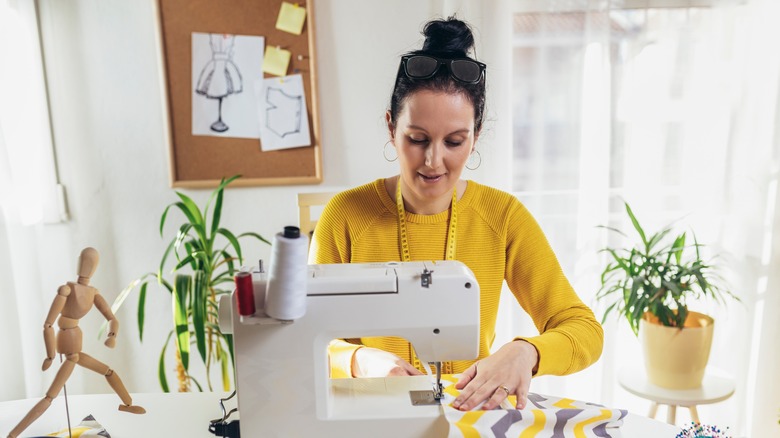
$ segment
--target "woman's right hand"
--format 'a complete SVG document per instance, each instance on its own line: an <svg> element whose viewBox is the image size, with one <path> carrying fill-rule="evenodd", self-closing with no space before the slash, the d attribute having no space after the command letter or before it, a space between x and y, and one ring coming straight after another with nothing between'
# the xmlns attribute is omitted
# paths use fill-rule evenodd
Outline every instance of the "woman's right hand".
<svg viewBox="0 0 780 438"><path fill-rule="evenodd" d="M423 373L401 358L391 353L379 349L368 347L363 347L356 350L352 358L352 373L353 377L377 377L400 376L422 375Z"/></svg>

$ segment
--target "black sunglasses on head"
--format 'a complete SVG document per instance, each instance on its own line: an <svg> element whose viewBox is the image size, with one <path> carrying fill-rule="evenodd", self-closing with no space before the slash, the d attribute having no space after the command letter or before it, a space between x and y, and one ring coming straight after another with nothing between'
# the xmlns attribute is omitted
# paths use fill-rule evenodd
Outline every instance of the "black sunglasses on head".
<svg viewBox="0 0 780 438"><path fill-rule="evenodd" d="M486 65L480 62L467 58L446 59L425 55L404 55L401 60L406 75L412 79L427 79L433 77L442 65L446 66L451 76L458 81L471 84L476 84L483 78L486 69Z"/></svg>

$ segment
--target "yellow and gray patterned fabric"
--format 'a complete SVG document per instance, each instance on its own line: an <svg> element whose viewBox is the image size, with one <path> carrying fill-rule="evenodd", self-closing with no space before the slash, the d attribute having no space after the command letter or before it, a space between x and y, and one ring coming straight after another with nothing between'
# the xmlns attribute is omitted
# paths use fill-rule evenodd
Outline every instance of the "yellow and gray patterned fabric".
<svg viewBox="0 0 780 438"><path fill-rule="evenodd" d="M102 425L96 421L92 415L87 415L78 425L71 427L70 431L66 428L56 432L46 435L51 437L80 438L110 438L110 435Z"/></svg>
<svg viewBox="0 0 780 438"><path fill-rule="evenodd" d="M619 437L616 431L623 423L623 419L627 414L627 410L611 409L596 404L565 398L529 393L527 407L521 410L510 408L499 408L487 411L477 409L463 412L453 408L451 404L460 392L454 386L459 376L447 375L442 377L445 397L442 404L445 416L450 424L449 438L476 438L485 437L508 438L588 438L592 437L607 438ZM510 396L507 402L514 407L516 401L514 396Z"/></svg>

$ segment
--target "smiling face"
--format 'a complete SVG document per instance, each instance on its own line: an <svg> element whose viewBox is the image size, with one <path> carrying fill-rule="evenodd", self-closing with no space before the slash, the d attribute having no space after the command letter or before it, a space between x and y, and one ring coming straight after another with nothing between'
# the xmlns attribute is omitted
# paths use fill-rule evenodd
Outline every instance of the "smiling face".
<svg viewBox="0 0 780 438"><path fill-rule="evenodd" d="M453 189L458 181L476 141L478 134L474 132L474 107L467 97L460 93L448 93L426 90L421 90L409 95L405 101L398 117L396 127L391 124L389 112L387 118L391 136L399 158L402 193L406 208L411 212L421 214L433 214L446 210L449 206Z"/></svg>

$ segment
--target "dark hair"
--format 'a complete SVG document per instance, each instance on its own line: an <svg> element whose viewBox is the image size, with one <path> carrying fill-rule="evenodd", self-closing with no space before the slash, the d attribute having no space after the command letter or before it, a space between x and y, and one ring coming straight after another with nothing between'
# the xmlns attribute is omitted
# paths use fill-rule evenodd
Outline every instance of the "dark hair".
<svg viewBox="0 0 780 438"><path fill-rule="evenodd" d="M467 97L474 107L475 132L480 132L483 123L485 103L485 76L476 85L460 82L452 78L446 68L440 68L433 77L424 79L411 79L404 73L403 66L399 64L398 70L390 104L391 123L395 126L398 115L408 96L420 90L426 90L437 91L452 94L461 93ZM422 49L407 53L407 55L428 55L443 58L469 58L468 53L474 46L474 37L468 24L454 17L429 21L425 26L423 32L426 38Z"/></svg>

